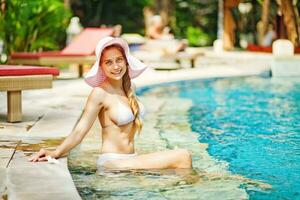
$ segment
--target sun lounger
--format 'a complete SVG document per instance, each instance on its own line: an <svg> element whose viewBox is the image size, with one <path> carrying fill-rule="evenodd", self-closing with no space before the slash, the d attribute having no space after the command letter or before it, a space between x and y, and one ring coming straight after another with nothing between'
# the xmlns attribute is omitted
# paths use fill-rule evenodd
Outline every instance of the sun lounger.
<svg viewBox="0 0 300 200"><path fill-rule="evenodd" d="M50 88L52 87L52 83L53 77L59 75L59 70L55 68L44 67L26 66L1 65L0 66L0 91L7 91L7 122L18 122L22 121L22 99L21 95L23 90L35 89Z"/></svg>
<svg viewBox="0 0 300 200"><path fill-rule="evenodd" d="M203 53L203 52L190 53L186 51L181 51L183 52L179 52L174 55L174 59L175 59L180 62L185 61L183 60L188 60L186 61L190 62L190 67L193 68L195 67L195 62L197 57L205 55Z"/></svg>
<svg viewBox="0 0 300 200"><path fill-rule="evenodd" d="M122 37L128 42L134 56L146 63L149 66L155 69L165 69L163 70L179 69L187 66L193 68L195 67L195 62L198 57L204 55L203 51L199 50L199 48L188 47L181 51L175 51L182 43L182 41L176 40L158 40L148 39L140 35L136 34L123 34Z"/></svg>
<svg viewBox="0 0 300 200"><path fill-rule="evenodd" d="M114 32L114 28L85 28L70 44L61 51L53 51L47 52L33 53L19 52L11 54L9 61L9 64L33 65L44 66L55 66L67 64L78 64L79 68L79 77L82 77L83 73L83 64L90 64L94 63L95 59L95 55L94 54L97 43L100 39L106 36L111 36Z"/></svg>
<svg viewBox="0 0 300 200"><path fill-rule="evenodd" d="M198 48L192 47L187 47L182 51L173 52L173 50L178 48L178 46L183 42L175 39L167 40L159 40L147 39L147 38L135 33L122 34L121 37L127 41L132 52L134 56L146 63L149 67L160 70L160 69L165 70L179 69L185 67L190 66L188 67L194 68L196 59L200 56L204 55L203 51Z"/></svg>
<svg viewBox="0 0 300 200"><path fill-rule="evenodd" d="M157 52L153 51L138 50L138 51L133 52L134 57L135 56L147 64L151 67L155 69L169 69L167 70L174 69L179 69L183 67L184 67L184 62L187 61L189 67L194 68L196 59L200 56L203 56L203 52L193 52L193 53L186 51L181 51L174 54L165 55L161 53L158 50Z"/></svg>

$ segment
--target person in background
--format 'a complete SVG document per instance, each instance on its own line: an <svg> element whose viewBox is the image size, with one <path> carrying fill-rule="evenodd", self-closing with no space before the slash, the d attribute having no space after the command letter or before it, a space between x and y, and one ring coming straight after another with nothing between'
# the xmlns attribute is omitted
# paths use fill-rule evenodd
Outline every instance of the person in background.
<svg viewBox="0 0 300 200"><path fill-rule="evenodd" d="M173 35L174 34L170 33L170 28L164 25L163 21L160 15L155 15L151 17L149 26L147 30L146 31L146 37L149 38L149 39L143 47L142 45L142 49L150 51L156 51L161 50L164 54L169 55L171 55L184 50L187 46L187 41L185 40L176 40Z"/></svg>
<svg viewBox="0 0 300 200"><path fill-rule="evenodd" d="M146 32L146 37L150 38L151 39L174 39L174 35L170 33L170 28L166 26L164 26L162 18L158 15L155 15L151 17L150 21L150 25L147 31Z"/></svg>

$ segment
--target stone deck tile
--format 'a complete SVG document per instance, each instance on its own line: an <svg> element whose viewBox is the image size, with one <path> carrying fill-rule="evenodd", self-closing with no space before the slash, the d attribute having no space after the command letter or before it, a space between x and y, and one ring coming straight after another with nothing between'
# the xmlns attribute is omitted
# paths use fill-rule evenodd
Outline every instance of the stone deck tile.
<svg viewBox="0 0 300 200"><path fill-rule="evenodd" d="M5 141L4 138L0 138L0 199L4 199L5 194L6 196L7 182L7 167L15 151L16 145L17 147L18 141L16 140L9 141L6 139Z"/></svg>
<svg viewBox="0 0 300 200"><path fill-rule="evenodd" d="M6 168L0 167L0 199L3 195L4 196L6 188L6 183L7 177L5 176L7 176L6 172Z"/></svg>
<svg viewBox="0 0 300 200"><path fill-rule="evenodd" d="M1 140L1 137L0 139L0 168L5 168L7 167L12 156L18 143L18 141L13 141Z"/></svg>
<svg viewBox="0 0 300 200"><path fill-rule="evenodd" d="M9 199L54 199L81 199L75 187L72 179L67 167L67 158L63 158L59 159L59 164L51 164L47 162L40 162L36 163L28 162L29 157L25 152L17 150L7 170L7 190Z"/></svg>
<svg viewBox="0 0 300 200"><path fill-rule="evenodd" d="M46 138L65 137L70 134L75 124L82 112L82 110L76 109L69 111L58 109L50 109L45 115L39 122L28 131L28 134L32 136L41 136Z"/></svg>
<svg viewBox="0 0 300 200"><path fill-rule="evenodd" d="M42 162L36 163L28 162L28 158L35 152L39 150L41 147L50 149L56 147L61 141L61 139L43 140L40 138L26 138L24 137L17 147L12 160L11 160L7 169L6 170L7 184L6 182L8 199L52 199L81 199L75 187L67 166L67 158L63 158L59 159L59 164L51 164L47 162Z"/></svg>
<svg viewBox="0 0 300 200"><path fill-rule="evenodd" d="M14 152L14 149L6 149L0 148L0 168L6 168L6 167L8 164Z"/></svg>

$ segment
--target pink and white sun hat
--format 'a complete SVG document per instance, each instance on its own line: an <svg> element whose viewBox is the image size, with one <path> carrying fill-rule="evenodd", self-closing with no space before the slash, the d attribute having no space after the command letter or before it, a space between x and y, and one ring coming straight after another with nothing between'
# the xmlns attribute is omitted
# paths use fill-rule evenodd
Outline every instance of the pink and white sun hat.
<svg viewBox="0 0 300 200"><path fill-rule="evenodd" d="M87 84L93 87L97 87L106 80L106 76L103 71L100 65L99 65L102 52L104 48L111 45L116 44L120 45L123 49L125 53L128 64L129 76L132 79L140 75L147 67L146 65L136 58L131 55L129 49L129 47L127 43L124 39L120 38L115 38L108 36L109 37L105 37L98 42L96 49L96 61L90 70L89 70L84 79Z"/></svg>

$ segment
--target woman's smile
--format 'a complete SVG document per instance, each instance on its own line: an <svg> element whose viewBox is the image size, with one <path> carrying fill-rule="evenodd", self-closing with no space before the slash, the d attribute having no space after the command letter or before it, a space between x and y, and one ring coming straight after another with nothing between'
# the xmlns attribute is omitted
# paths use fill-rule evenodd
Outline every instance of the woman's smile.
<svg viewBox="0 0 300 200"><path fill-rule="evenodd" d="M111 71L112 74L116 76L120 75L122 71L122 69L118 69L118 70Z"/></svg>

